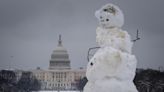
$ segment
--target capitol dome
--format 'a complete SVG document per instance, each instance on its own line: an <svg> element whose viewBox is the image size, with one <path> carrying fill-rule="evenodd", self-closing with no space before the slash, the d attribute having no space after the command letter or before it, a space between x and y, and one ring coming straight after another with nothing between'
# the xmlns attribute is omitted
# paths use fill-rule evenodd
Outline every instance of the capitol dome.
<svg viewBox="0 0 164 92"><path fill-rule="evenodd" d="M70 69L70 62L68 53L66 49L67 48L64 48L62 44L61 35L59 35L58 45L55 49L54 51L53 49L53 53L52 51L50 62L49 69Z"/></svg>

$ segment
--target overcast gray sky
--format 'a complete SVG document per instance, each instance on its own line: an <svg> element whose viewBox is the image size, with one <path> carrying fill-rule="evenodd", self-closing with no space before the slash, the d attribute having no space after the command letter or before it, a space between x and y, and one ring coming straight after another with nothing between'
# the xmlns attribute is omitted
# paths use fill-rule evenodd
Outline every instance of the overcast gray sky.
<svg viewBox="0 0 164 92"><path fill-rule="evenodd" d="M48 68L51 53L57 45L58 35L62 33L62 36L64 47L66 47L70 56L71 64L73 68L86 67L87 61L87 52L88 48L96 46L95 38L96 36L95 31L98 24L97 20L93 13L103 5L107 3L113 3L117 5L121 8L124 13L125 17L125 23L123 29L128 31L134 39L137 28L138 30L139 28L141 40L137 41L134 45L133 50L133 54L135 54L138 60L138 68L151 68L158 69L158 67L164 67L164 9L164 0L0 0L0 68L7 68L11 65L11 68L24 69L33 69L39 66L44 69Z"/></svg>

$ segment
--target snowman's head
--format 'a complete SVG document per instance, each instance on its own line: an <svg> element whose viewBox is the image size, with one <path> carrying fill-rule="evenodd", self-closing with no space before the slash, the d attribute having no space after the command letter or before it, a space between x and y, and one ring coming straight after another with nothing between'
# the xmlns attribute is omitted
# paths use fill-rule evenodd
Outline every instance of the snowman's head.
<svg viewBox="0 0 164 92"><path fill-rule="evenodd" d="M114 49L104 48L105 49L100 49L92 58L88 64L87 67L86 75L88 80L91 81L99 80L109 78L115 76L117 74L119 66L121 65L121 58L120 54L121 56L120 52Z"/></svg>
<svg viewBox="0 0 164 92"><path fill-rule="evenodd" d="M124 16L122 12L119 8L120 7L118 7L115 5L111 4L107 4L95 12L95 15L97 18L101 27L108 28L110 28L119 27L119 28L123 26L124 22Z"/></svg>

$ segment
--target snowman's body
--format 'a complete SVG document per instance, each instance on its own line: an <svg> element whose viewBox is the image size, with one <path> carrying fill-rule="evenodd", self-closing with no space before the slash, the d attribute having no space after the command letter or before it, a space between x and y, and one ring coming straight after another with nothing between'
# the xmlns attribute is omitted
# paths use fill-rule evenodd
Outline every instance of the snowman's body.
<svg viewBox="0 0 164 92"><path fill-rule="evenodd" d="M84 92L138 92L133 82L134 77L135 75L136 65L137 61L134 55L131 54L132 43L130 37L130 36L127 32L122 30L121 28L123 24L124 20L123 18L123 14L120 9L116 6L112 4L108 4L103 7L100 10L96 11L96 17L99 19L100 25L97 29L96 32L97 33L96 40L100 48L91 59L88 64L87 69L86 76L88 80L88 82L84 88Z"/></svg>
<svg viewBox="0 0 164 92"><path fill-rule="evenodd" d="M122 51L124 52L131 53L132 44L133 44L130 39L130 38L129 34L125 31L121 30L123 29L117 28L107 29L100 27L98 27L96 31L97 34L96 39L97 43L101 46L99 47L104 47L109 46Z"/></svg>

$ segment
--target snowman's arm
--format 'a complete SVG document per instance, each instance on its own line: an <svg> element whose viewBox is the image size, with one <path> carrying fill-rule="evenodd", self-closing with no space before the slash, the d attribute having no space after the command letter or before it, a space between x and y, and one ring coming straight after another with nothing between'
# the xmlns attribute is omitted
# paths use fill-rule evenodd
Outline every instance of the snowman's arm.
<svg viewBox="0 0 164 92"><path fill-rule="evenodd" d="M137 30L136 39L132 40L132 42L137 42L135 41L140 40L138 28Z"/></svg>
<svg viewBox="0 0 164 92"><path fill-rule="evenodd" d="M94 49L97 49L101 47L91 47L93 48L89 48L88 50L87 59L89 63L89 61L90 51Z"/></svg>

